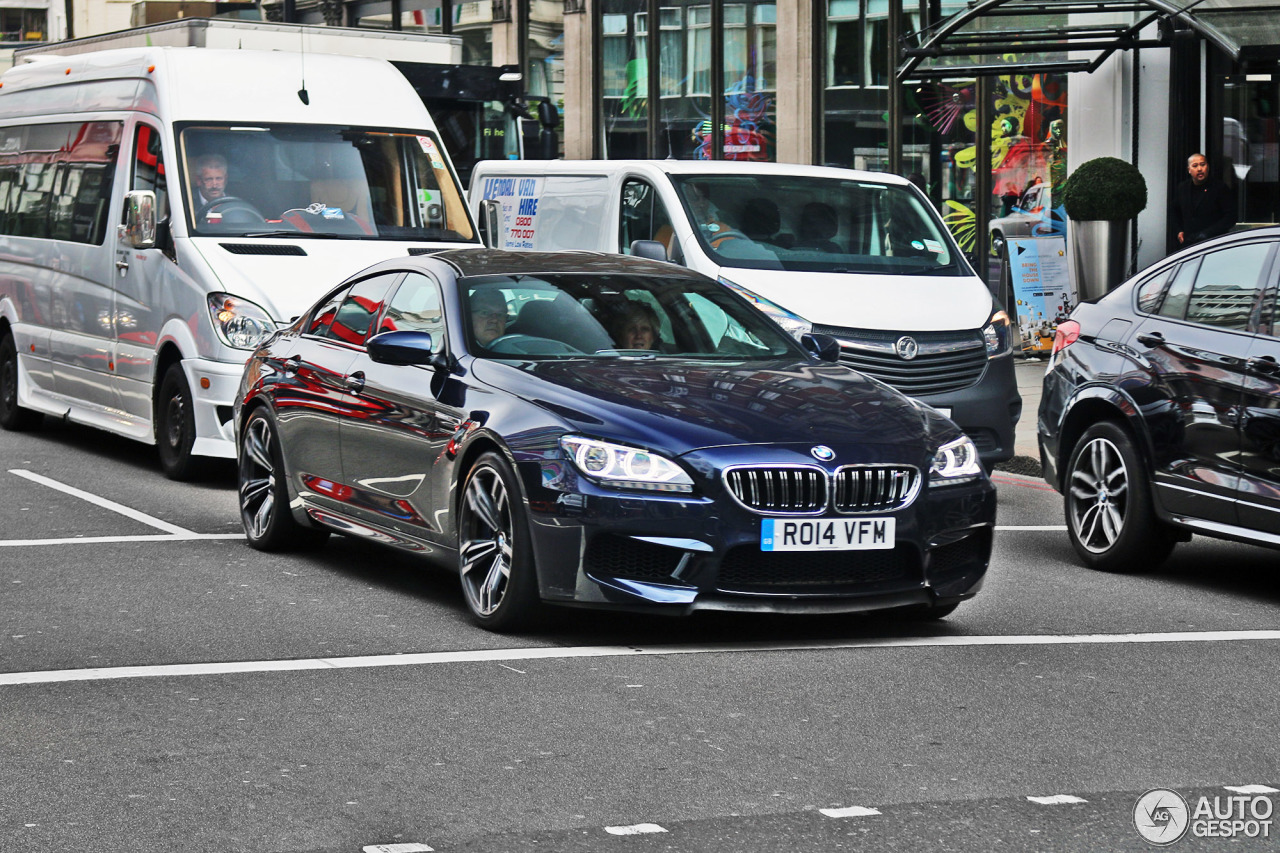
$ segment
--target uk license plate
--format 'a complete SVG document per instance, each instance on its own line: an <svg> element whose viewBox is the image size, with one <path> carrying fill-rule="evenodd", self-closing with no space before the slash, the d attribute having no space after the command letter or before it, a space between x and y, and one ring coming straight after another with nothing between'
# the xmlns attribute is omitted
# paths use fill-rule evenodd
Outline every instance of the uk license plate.
<svg viewBox="0 0 1280 853"><path fill-rule="evenodd" d="M807 551L892 549L895 544L895 517L868 517L864 518L812 519L762 519L760 547L762 551Z"/></svg>

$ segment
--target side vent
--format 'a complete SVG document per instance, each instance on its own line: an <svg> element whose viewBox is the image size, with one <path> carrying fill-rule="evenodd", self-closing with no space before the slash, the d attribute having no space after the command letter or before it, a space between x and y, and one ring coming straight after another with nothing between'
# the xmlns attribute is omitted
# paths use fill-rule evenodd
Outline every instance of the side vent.
<svg viewBox="0 0 1280 853"><path fill-rule="evenodd" d="M293 256L307 256L306 252L301 246L287 245L221 243L220 246L229 252L242 255L270 255Z"/></svg>
<svg viewBox="0 0 1280 853"><path fill-rule="evenodd" d="M446 249L435 247L411 247L407 249L410 256L417 256L435 254L445 250Z"/></svg>

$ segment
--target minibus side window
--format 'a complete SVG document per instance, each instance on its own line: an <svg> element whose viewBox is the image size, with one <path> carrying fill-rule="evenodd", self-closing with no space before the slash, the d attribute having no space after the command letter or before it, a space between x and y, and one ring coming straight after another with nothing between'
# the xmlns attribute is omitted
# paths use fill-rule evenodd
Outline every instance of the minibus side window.
<svg viewBox="0 0 1280 853"><path fill-rule="evenodd" d="M156 194L156 221L165 221L169 216L167 196L167 179L162 154L160 133L154 127L139 123L136 128L131 182L130 190L150 190Z"/></svg>
<svg viewBox="0 0 1280 853"><path fill-rule="evenodd" d="M12 235L100 244L105 236L112 185L122 132L122 122L91 121L6 128L0 136L0 233Z"/></svg>

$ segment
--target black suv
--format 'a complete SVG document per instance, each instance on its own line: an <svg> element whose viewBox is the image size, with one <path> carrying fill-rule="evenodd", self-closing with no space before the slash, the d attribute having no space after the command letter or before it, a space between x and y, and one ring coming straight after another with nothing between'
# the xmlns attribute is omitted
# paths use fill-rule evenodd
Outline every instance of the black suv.
<svg viewBox="0 0 1280 853"><path fill-rule="evenodd" d="M1229 234L1182 251L1154 265L1100 299L1079 305L1057 330L1038 415L1038 434L1044 479L1063 494L1069 537L1088 566L1107 571L1135 571L1159 566L1177 543L1194 533L1280 548L1280 320L1277 316L1277 281L1280 276L1280 227Z"/></svg>

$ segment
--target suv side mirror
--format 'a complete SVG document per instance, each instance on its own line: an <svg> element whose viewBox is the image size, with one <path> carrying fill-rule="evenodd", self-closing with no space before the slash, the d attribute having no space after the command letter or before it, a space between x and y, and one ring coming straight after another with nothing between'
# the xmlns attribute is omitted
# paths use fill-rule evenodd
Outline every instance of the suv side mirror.
<svg viewBox="0 0 1280 853"><path fill-rule="evenodd" d="M154 192L149 190L133 190L125 194L125 220L122 226L122 240L137 250L156 247L157 229L156 206L156 197Z"/></svg>
<svg viewBox="0 0 1280 853"><path fill-rule="evenodd" d="M502 210L500 201L490 199L480 201L480 224L482 240L488 248L499 248L500 240L500 224L502 220Z"/></svg>

